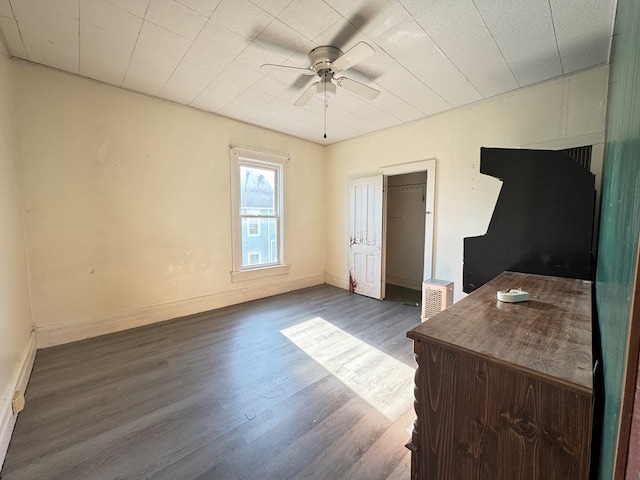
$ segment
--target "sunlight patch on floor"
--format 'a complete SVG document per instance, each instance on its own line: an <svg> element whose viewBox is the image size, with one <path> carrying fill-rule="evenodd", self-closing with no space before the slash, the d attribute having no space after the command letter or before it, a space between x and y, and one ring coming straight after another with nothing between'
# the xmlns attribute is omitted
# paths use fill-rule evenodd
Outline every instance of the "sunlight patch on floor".
<svg viewBox="0 0 640 480"><path fill-rule="evenodd" d="M320 317L317 317L280 331L286 337L368 403L389 419L394 421L409 409L413 403L413 391L414 369L351 335Z"/></svg>

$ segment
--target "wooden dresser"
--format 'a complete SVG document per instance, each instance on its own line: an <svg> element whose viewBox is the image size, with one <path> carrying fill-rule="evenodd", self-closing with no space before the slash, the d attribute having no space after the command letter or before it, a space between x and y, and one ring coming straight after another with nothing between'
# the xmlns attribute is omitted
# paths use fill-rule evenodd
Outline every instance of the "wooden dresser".
<svg viewBox="0 0 640 480"><path fill-rule="evenodd" d="M408 448L412 451L412 480L463 480L588 479L593 402L592 362L591 283L587 281L509 272L505 272L464 299L407 333L413 341L418 367L415 378L415 407L417 418ZM519 287L529 292L529 301L521 303L501 303L496 300L496 291Z"/></svg>

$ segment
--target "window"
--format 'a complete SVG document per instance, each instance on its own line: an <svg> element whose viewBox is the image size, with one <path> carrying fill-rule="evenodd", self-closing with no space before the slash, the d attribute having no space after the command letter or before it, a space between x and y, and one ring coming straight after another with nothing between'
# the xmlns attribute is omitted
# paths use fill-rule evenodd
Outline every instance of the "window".
<svg viewBox="0 0 640 480"><path fill-rule="evenodd" d="M237 147L231 147L232 169L233 247L233 263L232 280L237 281L277 274L287 273L289 267L284 263L283 214L283 172L288 158L277 155L264 153Z"/></svg>

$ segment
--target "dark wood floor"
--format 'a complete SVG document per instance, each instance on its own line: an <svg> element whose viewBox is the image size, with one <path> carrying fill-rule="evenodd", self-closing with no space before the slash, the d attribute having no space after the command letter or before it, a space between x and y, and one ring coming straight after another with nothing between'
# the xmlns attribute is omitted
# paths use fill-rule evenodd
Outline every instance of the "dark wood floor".
<svg viewBox="0 0 640 480"><path fill-rule="evenodd" d="M318 316L358 339L413 368L412 344L404 334L420 322L420 309L400 303L376 301L325 285L253 302L39 351L26 395L26 407L18 419L2 472L2 480L65 479L200 479L408 479L410 458L404 445L409 439L409 430L414 417L411 407L395 421L388 419L282 334L283 330Z"/></svg>

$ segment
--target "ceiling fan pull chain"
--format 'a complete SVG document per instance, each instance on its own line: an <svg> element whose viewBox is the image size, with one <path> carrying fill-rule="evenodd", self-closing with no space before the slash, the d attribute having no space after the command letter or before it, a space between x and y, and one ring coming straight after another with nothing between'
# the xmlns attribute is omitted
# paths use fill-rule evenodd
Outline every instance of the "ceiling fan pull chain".
<svg viewBox="0 0 640 480"><path fill-rule="evenodd" d="M324 101L324 136L325 140L327 138L326 131L326 121L328 105L328 100L326 82L325 82L324 86L325 90Z"/></svg>

